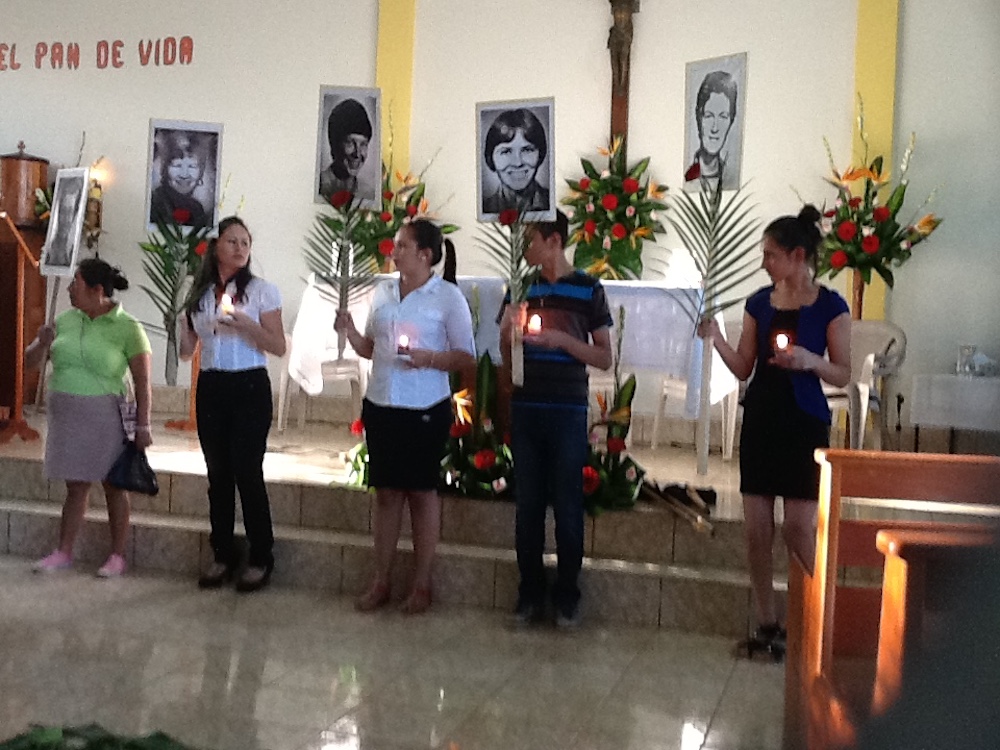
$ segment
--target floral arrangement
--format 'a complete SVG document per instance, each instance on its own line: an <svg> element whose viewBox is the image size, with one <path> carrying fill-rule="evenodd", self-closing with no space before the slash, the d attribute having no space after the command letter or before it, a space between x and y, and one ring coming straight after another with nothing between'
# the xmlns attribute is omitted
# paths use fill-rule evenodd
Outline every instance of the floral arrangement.
<svg viewBox="0 0 1000 750"><path fill-rule="evenodd" d="M890 189L891 178L888 170L883 171L884 161L882 155L868 162L869 145L864 126L863 107L859 115L859 131L864 147L863 166L850 167L842 173L837 170L828 141L824 140L833 178L826 179L839 191L833 207L824 212L821 228L823 236L817 274L834 277L845 268L857 269L864 283L870 283L873 270L892 288L894 284L894 270L911 258L913 247L926 239L942 222L931 212L916 221L916 216L902 223L899 218L907 188L906 175L915 146L915 133L911 135L901 163L899 182ZM880 193L888 192L888 199L883 202ZM933 199L932 192L920 209Z"/></svg>
<svg viewBox="0 0 1000 750"><path fill-rule="evenodd" d="M501 439L495 428L497 386L498 382L497 370L488 353L483 353L477 364L475 395L470 394L467 388L458 390L452 395L455 419L451 427L446 453L442 463L442 482L444 487L470 496L493 497L507 494L511 484L513 465L509 439Z"/></svg>
<svg viewBox="0 0 1000 750"><path fill-rule="evenodd" d="M345 462L347 470L347 484L367 488L369 484L369 458L367 444L364 439L364 425L362 419L356 419L351 423L350 428L351 434L362 438L361 442L348 451L345 455Z"/></svg>
<svg viewBox="0 0 1000 750"><path fill-rule="evenodd" d="M635 374L622 381L620 367L625 318L624 307L619 307L616 331L616 347L614 373L614 392L610 411L606 394L597 394L600 411L600 419L591 426L589 456L583 471L583 480L586 510L593 516L605 510L618 510L632 508L641 490L645 470L626 453L626 438L630 429L631 415L631 405L636 387ZM603 441L600 432L602 426L604 430Z"/></svg>
<svg viewBox="0 0 1000 750"><path fill-rule="evenodd" d="M650 158L645 158L627 168L621 136L615 136L608 149L598 149L608 160L607 170L599 171L588 159L580 159L585 177L566 181L573 192L561 202L572 207L570 244L575 244L574 265L597 277L606 279L641 278L643 270L641 255L643 242L666 230L655 213L668 207L661 201L668 186L651 182L647 174Z"/></svg>
<svg viewBox="0 0 1000 750"><path fill-rule="evenodd" d="M208 246L208 235L213 227L190 228L184 225L192 218L188 209L174 209L171 222L161 221L156 222L157 231L149 235L147 241L138 244L143 251L142 266L150 281L152 286L140 285L160 312L167 339L167 350L165 378L168 385L176 385L179 353L179 342L177 338L177 324L185 303L188 289L188 279L197 273Z"/></svg>

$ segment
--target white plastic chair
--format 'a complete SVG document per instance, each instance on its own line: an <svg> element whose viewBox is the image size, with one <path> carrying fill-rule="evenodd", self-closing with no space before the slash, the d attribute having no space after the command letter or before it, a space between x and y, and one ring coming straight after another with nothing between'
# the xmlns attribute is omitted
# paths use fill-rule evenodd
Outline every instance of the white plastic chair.
<svg viewBox="0 0 1000 750"><path fill-rule="evenodd" d="M849 444L852 449L863 448L869 413L876 413L878 421L873 437L875 450L881 450L883 436L888 432L887 413L885 402L885 379L898 373L906 354L906 334L901 328L887 321L862 320L851 322L851 380L845 388L837 388L824 384L824 392L834 417L843 412L848 414L849 434Z"/></svg>

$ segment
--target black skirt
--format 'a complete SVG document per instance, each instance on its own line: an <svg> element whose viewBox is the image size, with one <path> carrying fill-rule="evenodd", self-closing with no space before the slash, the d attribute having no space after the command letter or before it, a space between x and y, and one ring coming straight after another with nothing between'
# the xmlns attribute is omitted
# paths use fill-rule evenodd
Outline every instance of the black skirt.
<svg viewBox="0 0 1000 750"><path fill-rule="evenodd" d="M439 485L440 469L452 420L450 398L423 409L412 409L377 405L364 399L362 417L369 454L369 486L379 488L421 491L436 489Z"/></svg>

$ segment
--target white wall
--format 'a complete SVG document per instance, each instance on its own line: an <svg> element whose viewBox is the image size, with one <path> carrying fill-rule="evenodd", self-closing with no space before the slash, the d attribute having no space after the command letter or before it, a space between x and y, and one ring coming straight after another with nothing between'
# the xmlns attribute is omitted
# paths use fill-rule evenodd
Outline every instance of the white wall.
<svg viewBox="0 0 1000 750"><path fill-rule="evenodd" d="M917 132L917 151L910 168L907 205L915 210L930 191L937 187L937 197L928 208L944 218L944 222L930 239L917 247L912 260L897 273L896 285L889 298L889 318L904 328L908 337L908 356L898 387L908 400L913 373L954 372L959 342L977 344L988 355L1000 361L1000 211L996 208L1000 187L1000 90L995 75L1000 66L1000 17L995 0L968 0L955 7L924 0L908 0L902 5L897 97L896 169L910 131ZM904 421L909 407L904 405Z"/></svg>
<svg viewBox="0 0 1000 750"><path fill-rule="evenodd" d="M158 322L156 311L137 285L145 282L137 243L145 238L144 220L149 118L223 122L222 179L231 178L223 211L233 212L243 198L242 214L253 232L255 271L278 284L283 294L288 326L297 309L306 271L301 249L316 210L312 197L320 84L375 85L376 0L298 0L294 4L180 0L165 4L59 0L47 4L44 12L27 0L5 0L0 42L17 44L20 71L0 71L0 152L11 153L22 138L30 153L50 159L53 166L75 166L82 131L87 131L84 165L104 154L110 175L105 184L105 234L99 246L102 256L123 268L134 287L123 295L124 306L146 322ZM193 65L168 67L140 67L136 46L140 38L193 36L195 43ZM77 41L83 50L79 70L35 69L32 57L36 41ZM102 39L124 40L124 68L97 70L94 61L95 44ZM164 339L153 334L154 376L162 383Z"/></svg>

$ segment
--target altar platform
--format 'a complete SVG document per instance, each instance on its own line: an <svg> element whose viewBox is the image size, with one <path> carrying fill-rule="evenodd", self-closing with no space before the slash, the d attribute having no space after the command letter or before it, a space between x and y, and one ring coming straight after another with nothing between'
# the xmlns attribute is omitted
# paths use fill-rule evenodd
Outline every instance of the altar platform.
<svg viewBox="0 0 1000 750"><path fill-rule="evenodd" d="M657 451L641 445L629 449L655 481L714 488L718 494L711 536L696 530L662 503L639 503L633 511L608 513L587 520L583 615L588 621L661 627L730 636L745 634L750 613L750 588L746 572L738 487L738 465L713 453L707 476L697 476L693 447L660 447ZM348 597L359 593L370 575L372 494L344 484L346 476L342 454L357 442L344 423L313 423L271 434L264 464L276 534L274 585L318 590ZM207 482L204 463L195 434L166 430L164 415L154 421L150 462L160 477L160 495L133 498L133 532L128 556L131 568L195 577L208 558ZM436 602L507 611L514 608L517 572L513 547L514 505L508 500L483 500L445 495L435 592ZM42 473L45 415L28 415L28 421L43 434L41 441L0 444L0 553L31 558L48 553L56 541L64 484L46 481ZM77 543L78 566L99 565L107 553L106 513L100 491L94 491L85 529ZM405 592L411 564L410 551L402 549L395 590ZM785 570L781 550L778 571Z"/></svg>

